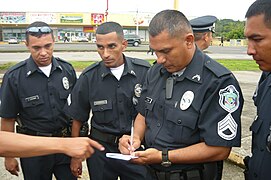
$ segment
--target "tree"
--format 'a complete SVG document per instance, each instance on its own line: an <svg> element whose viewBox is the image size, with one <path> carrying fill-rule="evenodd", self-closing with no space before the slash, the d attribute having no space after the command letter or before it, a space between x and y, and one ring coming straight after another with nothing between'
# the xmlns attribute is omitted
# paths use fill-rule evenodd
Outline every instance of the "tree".
<svg viewBox="0 0 271 180"><path fill-rule="evenodd" d="M223 20L218 20L216 23L216 36L221 36L225 37L225 40L234 39L243 39L245 38L243 33L245 25L245 21L235 21L231 19L221 19Z"/></svg>

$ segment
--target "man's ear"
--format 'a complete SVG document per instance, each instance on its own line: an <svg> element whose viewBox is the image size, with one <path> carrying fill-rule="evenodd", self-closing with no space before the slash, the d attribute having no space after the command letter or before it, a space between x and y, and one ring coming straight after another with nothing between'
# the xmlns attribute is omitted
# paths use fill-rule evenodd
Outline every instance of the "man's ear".
<svg viewBox="0 0 271 180"><path fill-rule="evenodd" d="M24 41L25 46L28 48L29 43L26 41Z"/></svg>
<svg viewBox="0 0 271 180"><path fill-rule="evenodd" d="M127 48L128 44L128 41L125 39L124 38L122 42L123 50L123 51Z"/></svg>
<svg viewBox="0 0 271 180"><path fill-rule="evenodd" d="M186 36L185 40L188 48L190 48L194 46L194 37L193 33L188 33Z"/></svg>
<svg viewBox="0 0 271 180"><path fill-rule="evenodd" d="M203 37L203 38L206 43L209 38L210 34L209 33L205 33Z"/></svg>

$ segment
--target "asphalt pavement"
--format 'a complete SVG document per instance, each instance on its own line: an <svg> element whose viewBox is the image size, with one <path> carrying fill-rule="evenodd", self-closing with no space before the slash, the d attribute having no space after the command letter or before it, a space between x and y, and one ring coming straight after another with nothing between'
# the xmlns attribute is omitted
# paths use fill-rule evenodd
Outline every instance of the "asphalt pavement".
<svg viewBox="0 0 271 180"><path fill-rule="evenodd" d="M233 72L239 82L245 99L244 106L242 114L242 134L241 147L233 148L228 160L224 162L223 180L229 180L227 179L235 180L239 180L244 179L242 172L243 162L242 160L244 156L251 155L251 132L248 130L256 114L256 110L253 103L252 98L253 93L255 89L261 73L260 71L237 71ZM14 176L9 175L5 170L3 164L3 158L0 158L0 180L19 180L23 179L21 173L18 178ZM146 52L127 52L126 55L145 59L155 58L155 56L147 55ZM88 179L87 169L84 165L84 171L83 175L82 180ZM89 59L92 55L97 57L97 53L85 52L84 53L92 53L87 55ZM216 54L218 59L225 58L222 54ZM229 58L237 57L235 56L239 54L232 54ZM248 57L242 54L242 58L247 59ZM213 54L207 52L208 55L212 57ZM85 56L83 53L79 55ZM0 54L0 58L4 54ZM79 57L77 53L76 58ZM62 55L58 57L63 57ZM64 55L65 54L59 54Z"/></svg>

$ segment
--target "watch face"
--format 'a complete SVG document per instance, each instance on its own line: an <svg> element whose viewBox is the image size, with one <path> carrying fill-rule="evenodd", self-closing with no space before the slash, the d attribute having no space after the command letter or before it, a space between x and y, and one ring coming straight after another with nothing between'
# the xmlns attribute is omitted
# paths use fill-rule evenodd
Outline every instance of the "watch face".
<svg viewBox="0 0 271 180"><path fill-rule="evenodd" d="M162 166L167 167L171 166L171 162L170 161L166 161L161 163Z"/></svg>

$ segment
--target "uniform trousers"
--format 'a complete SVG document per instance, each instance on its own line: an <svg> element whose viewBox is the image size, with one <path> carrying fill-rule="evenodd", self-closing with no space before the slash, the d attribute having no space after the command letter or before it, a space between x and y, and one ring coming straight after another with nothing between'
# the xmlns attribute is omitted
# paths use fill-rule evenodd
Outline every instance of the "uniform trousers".
<svg viewBox="0 0 271 180"><path fill-rule="evenodd" d="M52 154L54 155L39 156L27 158L20 158L21 165L23 174L24 176L24 180L52 180L52 175L53 173L57 180L76 180L77 178L71 173L70 164L70 157L69 157L64 154Z"/></svg>

